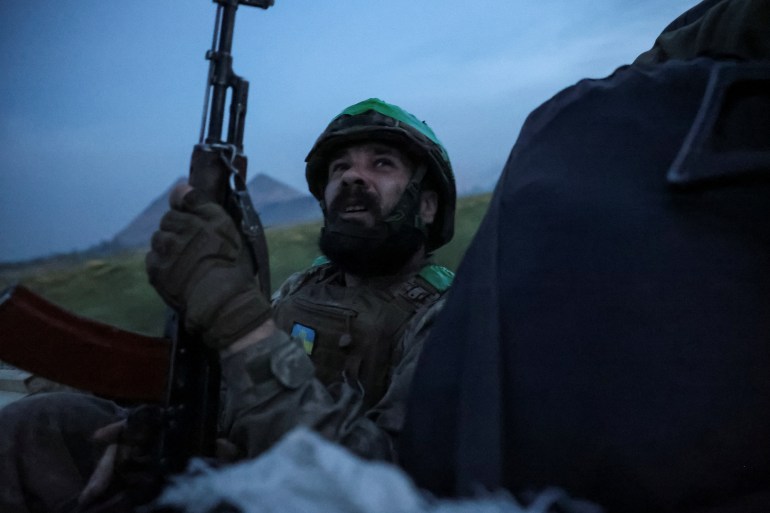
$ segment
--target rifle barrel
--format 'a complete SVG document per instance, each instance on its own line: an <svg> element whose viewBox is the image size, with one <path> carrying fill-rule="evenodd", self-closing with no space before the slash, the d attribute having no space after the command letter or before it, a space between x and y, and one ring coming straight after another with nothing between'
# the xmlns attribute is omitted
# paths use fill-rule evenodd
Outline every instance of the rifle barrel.
<svg viewBox="0 0 770 513"><path fill-rule="evenodd" d="M231 53L237 3L219 5L218 10L222 10L219 28L219 42L216 51L212 52L209 57L212 61L214 71L209 79L212 88L211 105L208 134L205 140L207 144L222 143L222 131L224 119L225 105L227 97L227 90L232 84L232 57Z"/></svg>

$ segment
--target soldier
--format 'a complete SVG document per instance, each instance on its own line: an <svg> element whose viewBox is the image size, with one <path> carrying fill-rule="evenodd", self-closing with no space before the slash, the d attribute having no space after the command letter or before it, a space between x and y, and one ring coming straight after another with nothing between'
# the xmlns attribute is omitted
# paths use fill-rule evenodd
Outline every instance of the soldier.
<svg viewBox="0 0 770 513"><path fill-rule="evenodd" d="M415 377L401 450L403 463L419 484L438 494L461 495L502 486L516 494L556 486L614 512L770 512L770 223L770 4L766 0L708 0L670 24L649 51L603 80L584 80L556 95L530 115L511 153L485 219L464 258L462 271L426 345Z"/></svg>
<svg viewBox="0 0 770 513"><path fill-rule="evenodd" d="M325 220L319 243L326 259L292 277L276 292L271 303L260 295L236 227L223 209L188 187L172 193L172 209L163 217L146 260L150 282L167 302L185 314L186 329L219 351L228 394L224 423L227 437L243 456L256 457L294 426L305 425L365 457L395 460L408 389L424 335L429 328L453 276L451 272L430 262L430 253L452 239L455 203L454 177L447 152L427 125L397 106L372 98L347 108L330 122L307 156L306 176L310 192L319 200ZM17 402L0 414L0 509L11 512L51 511L75 500L91 475L91 484L80 500L87 502L101 495L111 479L115 450L107 450L96 473L92 471L104 448L84 441L95 429L108 425L124 429L115 420L126 413L112 403L80 395L50 395Z"/></svg>

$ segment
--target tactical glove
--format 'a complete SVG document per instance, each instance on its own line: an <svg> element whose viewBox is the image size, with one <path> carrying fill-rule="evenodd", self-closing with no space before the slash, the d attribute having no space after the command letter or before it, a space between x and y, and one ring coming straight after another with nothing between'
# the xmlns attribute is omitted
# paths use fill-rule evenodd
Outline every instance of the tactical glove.
<svg viewBox="0 0 770 513"><path fill-rule="evenodd" d="M232 219L221 206L209 201L200 191L193 189L184 196L179 209L172 209L162 217L159 230L152 237L151 250L146 257L146 268L150 282L166 303L183 315L185 329L188 333L201 336L205 344L216 349L225 348L266 321L271 314L270 304L260 291L258 281L253 274L248 252Z"/></svg>

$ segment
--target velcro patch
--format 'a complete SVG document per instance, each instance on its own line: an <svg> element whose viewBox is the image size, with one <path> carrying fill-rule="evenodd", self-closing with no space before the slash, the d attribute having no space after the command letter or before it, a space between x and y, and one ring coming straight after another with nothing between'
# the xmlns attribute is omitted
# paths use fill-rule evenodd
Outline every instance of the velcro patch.
<svg viewBox="0 0 770 513"><path fill-rule="evenodd" d="M316 333L314 329L299 323L294 323L291 332L291 337L301 340L305 351L309 355L311 355L313 350Z"/></svg>

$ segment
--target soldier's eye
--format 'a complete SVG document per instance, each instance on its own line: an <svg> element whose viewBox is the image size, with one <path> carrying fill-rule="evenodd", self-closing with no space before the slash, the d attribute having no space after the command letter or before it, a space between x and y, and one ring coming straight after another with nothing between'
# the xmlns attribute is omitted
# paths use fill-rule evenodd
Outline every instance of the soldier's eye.
<svg viewBox="0 0 770 513"><path fill-rule="evenodd" d="M330 174L333 174L343 172L348 169L349 169L350 165L346 162L342 161L336 161L338 162L333 162L330 166Z"/></svg>

